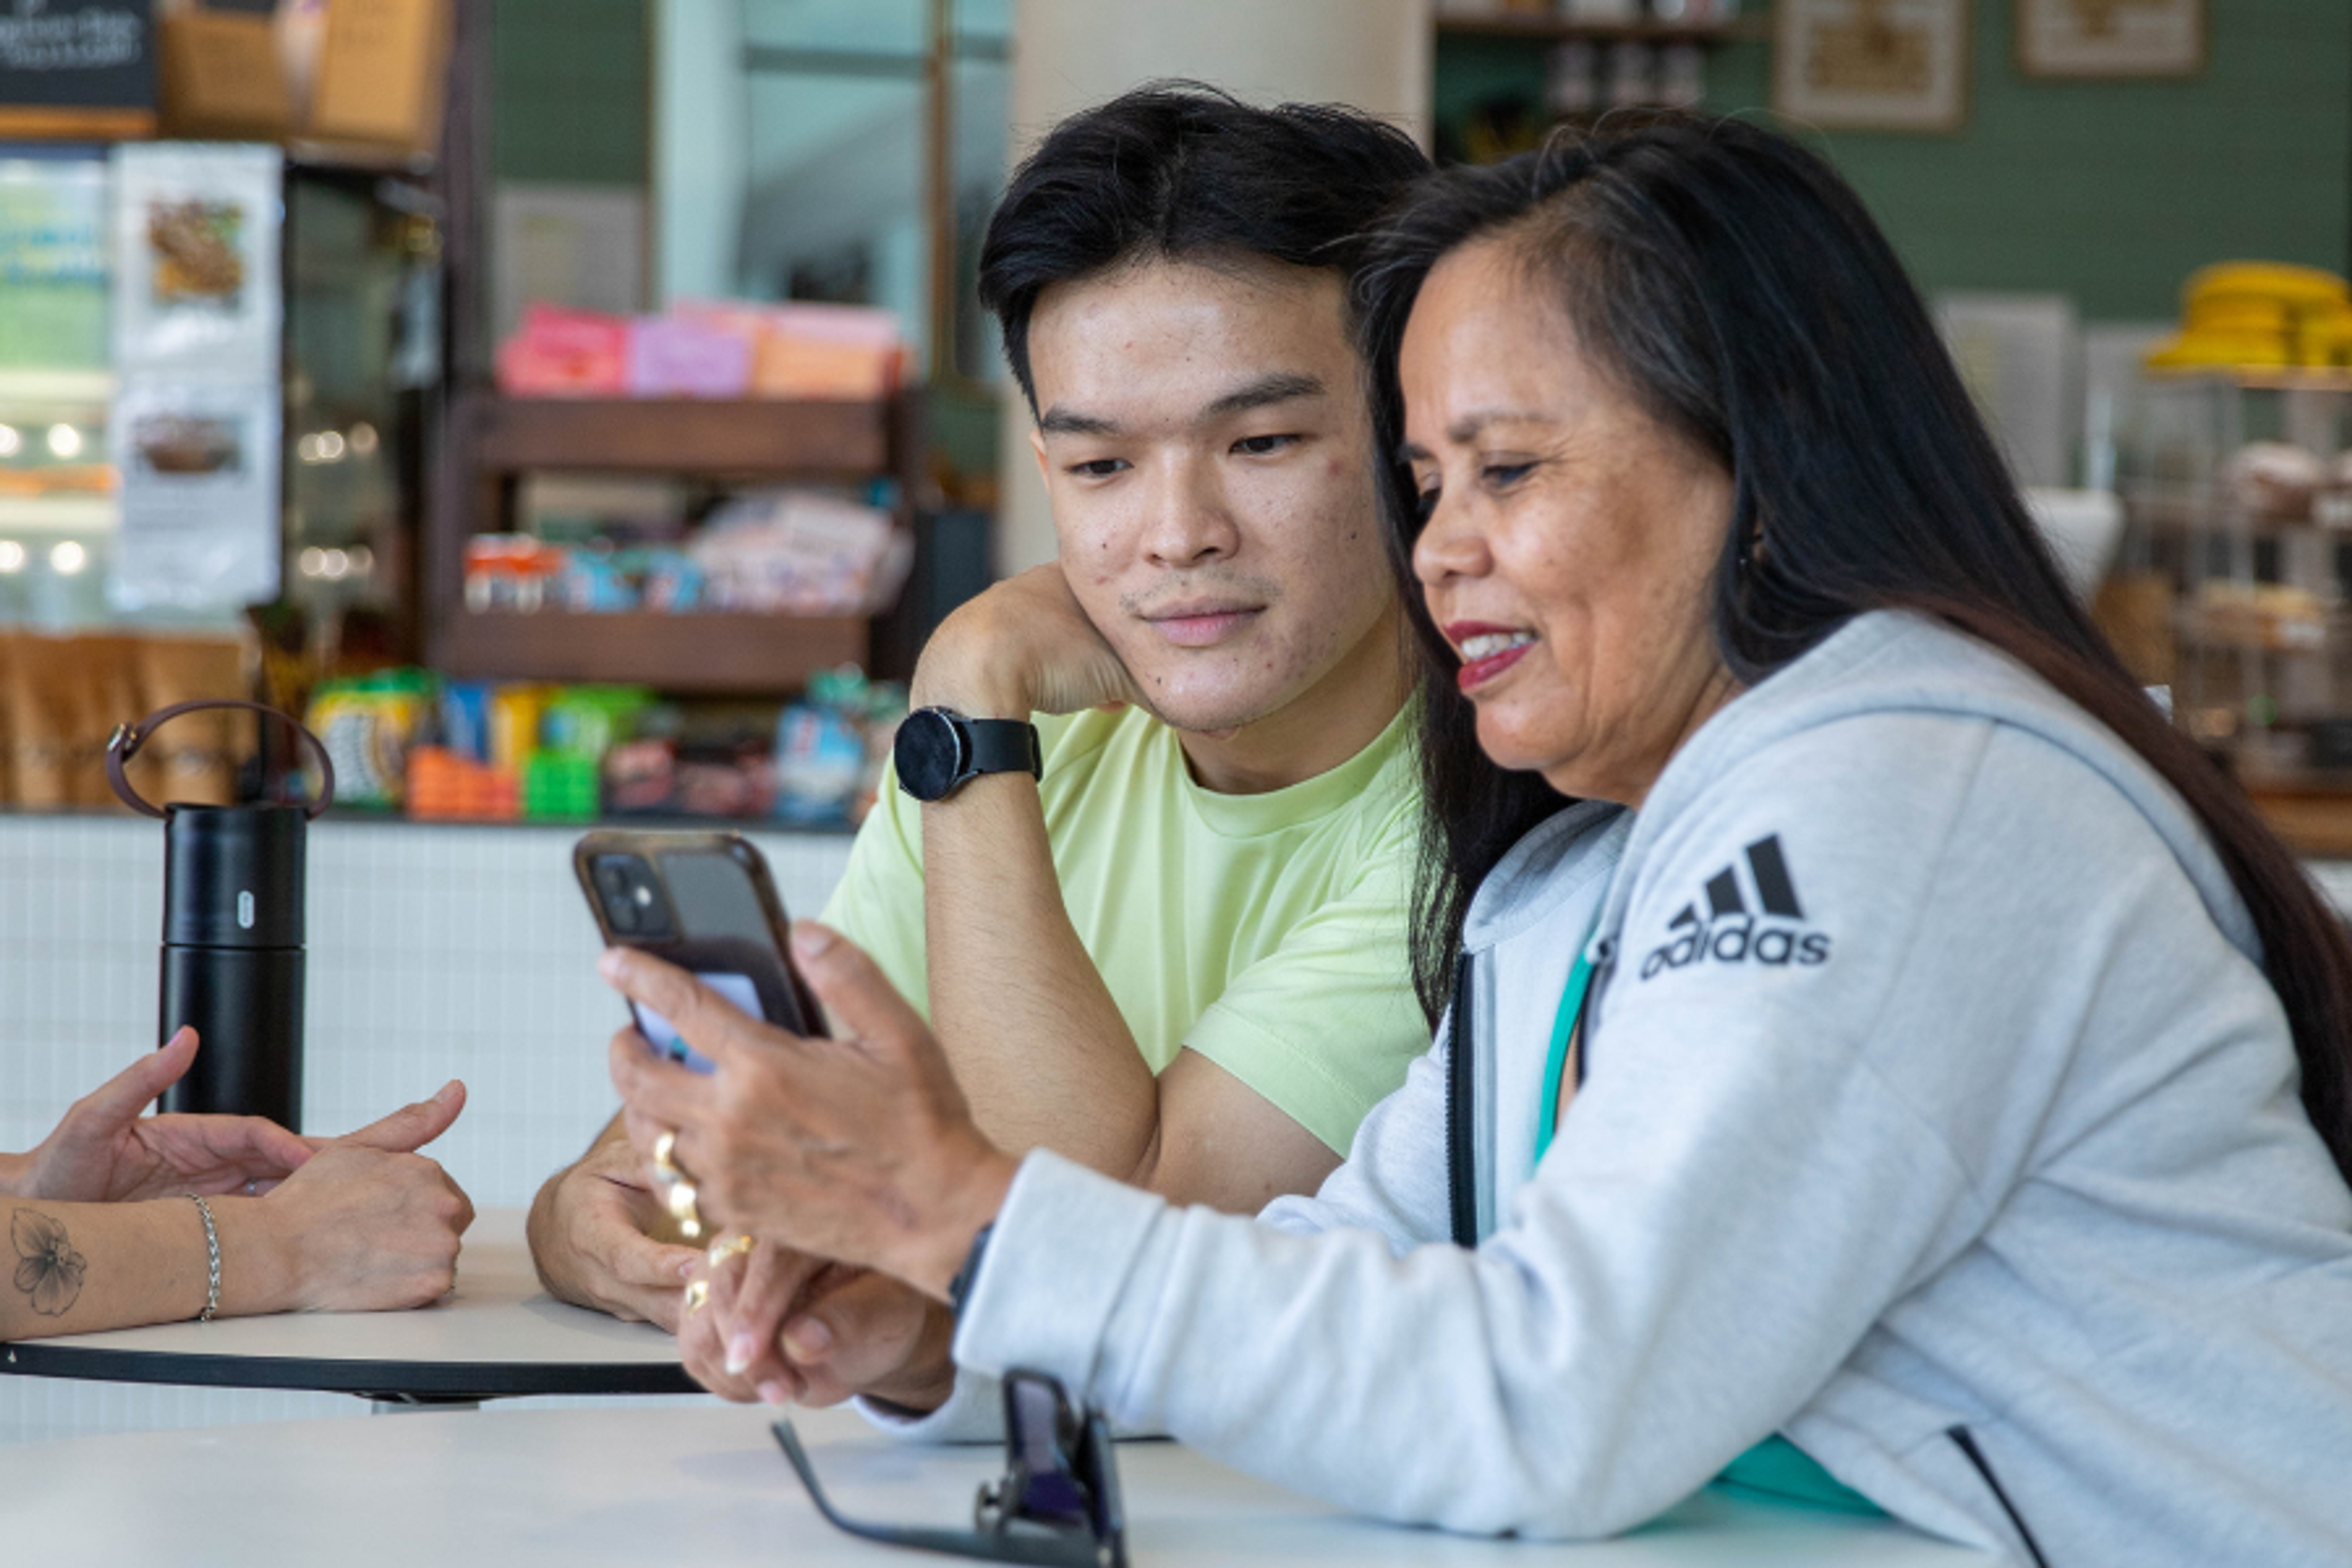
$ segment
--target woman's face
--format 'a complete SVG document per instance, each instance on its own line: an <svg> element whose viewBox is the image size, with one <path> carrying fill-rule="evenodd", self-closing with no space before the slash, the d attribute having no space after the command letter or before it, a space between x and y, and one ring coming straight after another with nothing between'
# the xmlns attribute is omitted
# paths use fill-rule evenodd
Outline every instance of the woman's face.
<svg viewBox="0 0 2352 1568"><path fill-rule="evenodd" d="M1537 771L1559 792L1638 805L1679 744L1732 694L1733 683L1716 653L1708 623L1709 579L1728 527L1733 492L1728 475L1706 455L1649 416L1581 351L1566 318L1506 241L1470 245L1441 260L1422 289L1402 340L1400 370L1405 409L1406 450L1428 517L1412 559L1432 617L1463 661L1458 679L1475 708L1481 748L1503 768Z"/></svg>

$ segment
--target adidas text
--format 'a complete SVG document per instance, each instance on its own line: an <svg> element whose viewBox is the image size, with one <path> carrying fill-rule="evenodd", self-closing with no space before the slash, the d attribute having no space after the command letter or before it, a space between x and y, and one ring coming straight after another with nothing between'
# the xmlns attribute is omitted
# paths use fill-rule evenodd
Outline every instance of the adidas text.
<svg viewBox="0 0 2352 1568"><path fill-rule="evenodd" d="M1645 956L1639 972L1641 981L1701 963L1739 963L1751 962L1769 967L1818 966L1830 958L1832 939L1825 932L1808 929L1790 871L1776 834L1748 846L1743 858L1748 874L1744 887L1738 864L1728 866L1706 881L1701 898L1685 906L1669 923L1670 938ZM1750 896L1760 913L1750 913Z"/></svg>

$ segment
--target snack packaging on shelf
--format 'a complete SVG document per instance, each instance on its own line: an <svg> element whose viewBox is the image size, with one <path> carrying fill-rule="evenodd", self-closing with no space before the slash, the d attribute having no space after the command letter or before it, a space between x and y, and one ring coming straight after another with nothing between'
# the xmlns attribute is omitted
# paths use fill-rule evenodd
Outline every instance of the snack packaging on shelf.
<svg viewBox="0 0 2352 1568"><path fill-rule="evenodd" d="M496 356L496 376L501 392L517 396L619 396L626 392L630 322L624 317L536 303L527 306L520 327L499 347Z"/></svg>
<svg viewBox="0 0 2352 1568"><path fill-rule="evenodd" d="M894 603L912 563L912 541L887 511L811 490L745 491L719 509L687 549L707 579L711 604L717 609L803 615L872 615Z"/></svg>
<svg viewBox="0 0 2352 1568"><path fill-rule="evenodd" d="M672 738L649 735L623 742L606 753L601 767L606 808L617 814L649 813L661 810L673 797L676 748Z"/></svg>
<svg viewBox="0 0 2352 1568"><path fill-rule="evenodd" d="M477 612L535 611L561 594L571 560L569 552L522 534L481 534L468 540L465 551L463 598L467 609Z"/></svg>
<svg viewBox="0 0 2352 1568"><path fill-rule="evenodd" d="M522 766L541 747L541 723L548 704L559 689L533 682L499 685L492 689L488 700L488 759L492 765L520 772Z"/></svg>
<svg viewBox="0 0 2352 1568"><path fill-rule="evenodd" d="M681 752L674 763L672 809L680 815L756 821L771 814L775 790L773 760L764 747L751 746L708 752Z"/></svg>
<svg viewBox="0 0 2352 1568"><path fill-rule="evenodd" d="M307 721L326 744L338 770L338 800L362 807L398 807L414 819L590 821L604 814L782 822L816 829L855 825L864 816L907 699L897 682L871 682L853 665L813 677L807 700L786 710L744 703L667 704L641 686L444 681L425 670L396 669L323 683L311 702ZM14 737L16 668L12 637L0 634L0 733ZM45 679L56 672L37 660L30 668ZM138 665L122 662L126 680ZM13 745L0 761L16 762Z"/></svg>
<svg viewBox="0 0 2352 1568"><path fill-rule="evenodd" d="M409 750L434 712L436 682L429 671L397 669L322 683L314 694L305 723L325 746L335 766L337 804L356 806L394 807L403 803Z"/></svg>
<svg viewBox="0 0 2352 1568"><path fill-rule="evenodd" d="M635 397L667 397L740 398L750 392L755 343L741 334L706 325L688 318L648 318L631 322L628 346L626 391Z"/></svg>
<svg viewBox="0 0 2352 1568"><path fill-rule="evenodd" d="M442 746L455 756L477 763L487 763L489 754L488 704L491 688L482 682L449 682L444 686L439 701Z"/></svg>
<svg viewBox="0 0 2352 1568"><path fill-rule="evenodd" d="M654 704L654 693L643 687L587 685L561 688L547 704L541 721L541 743L547 752L597 759L629 734L637 714Z"/></svg>
<svg viewBox="0 0 2352 1568"><path fill-rule="evenodd" d="M624 557L624 568L639 584L640 603L646 609L680 613L700 610L705 605L705 582L701 567L687 552L664 548L633 552Z"/></svg>
<svg viewBox="0 0 2352 1568"><path fill-rule="evenodd" d="M637 584L617 553L608 551L567 551L561 583L561 602L567 610L584 613L616 613L636 608L640 601Z"/></svg>
<svg viewBox="0 0 2352 1568"><path fill-rule="evenodd" d="M788 705L779 717L776 742L776 817L794 826L845 821L865 773L866 751L862 736L847 716L831 707L807 702Z"/></svg>
<svg viewBox="0 0 2352 1568"><path fill-rule="evenodd" d="M405 805L408 816L421 819L500 820L515 818L520 811L518 782L513 770L494 767L441 746L418 746L409 752Z"/></svg>
<svg viewBox="0 0 2352 1568"><path fill-rule="evenodd" d="M672 315L743 337L753 344L750 390L753 396L781 399L879 400L894 395L905 376L906 351L895 313L873 307L803 302L765 304L745 301L682 300L672 307Z"/></svg>
<svg viewBox="0 0 2352 1568"><path fill-rule="evenodd" d="M858 826L872 805L897 730L907 710L906 689L897 682L872 682L854 665L813 675L805 700L786 707L779 716L776 739L777 817L793 826Z"/></svg>
<svg viewBox="0 0 2352 1568"><path fill-rule="evenodd" d="M895 313L872 307L803 302L771 304L734 300L680 300L663 315L628 318L534 302L496 353L499 390L512 396L634 396L878 401L895 395L905 379L907 352Z"/></svg>
<svg viewBox="0 0 2352 1568"><path fill-rule="evenodd" d="M527 819L584 819L598 815L601 755L542 752L531 757L522 768L520 785L520 813Z"/></svg>

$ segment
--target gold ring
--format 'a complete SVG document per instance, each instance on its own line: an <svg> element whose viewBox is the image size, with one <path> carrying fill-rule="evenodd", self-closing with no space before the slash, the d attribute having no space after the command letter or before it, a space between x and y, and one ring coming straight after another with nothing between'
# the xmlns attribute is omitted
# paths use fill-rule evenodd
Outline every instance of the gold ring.
<svg viewBox="0 0 2352 1568"><path fill-rule="evenodd" d="M697 1205L698 1190L691 1182L680 1178L668 1184L665 1195L667 1210L677 1225L681 1236L688 1241L698 1241L703 1234L704 1226Z"/></svg>
<svg viewBox="0 0 2352 1568"><path fill-rule="evenodd" d="M674 1184L684 1179L684 1173L673 1160L677 1136L677 1130L665 1130L656 1138L651 1156L651 1162L656 1178L665 1184Z"/></svg>
<svg viewBox="0 0 2352 1568"><path fill-rule="evenodd" d="M730 1258L750 1253L754 1246L753 1239L746 1234L738 1233L730 1237L723 1237L712 1243L707 1252L708 1263L715 1269Z"/></svg>
<svg viewBox="0 0 2352 1568"><path fill-rule="evenodd" d="M707 1305L709 1294L709 1284L706 1279L696 1279L686 1286L684 1295L684 1309L687 1315L692 1315L699 1311Z"/></svg>

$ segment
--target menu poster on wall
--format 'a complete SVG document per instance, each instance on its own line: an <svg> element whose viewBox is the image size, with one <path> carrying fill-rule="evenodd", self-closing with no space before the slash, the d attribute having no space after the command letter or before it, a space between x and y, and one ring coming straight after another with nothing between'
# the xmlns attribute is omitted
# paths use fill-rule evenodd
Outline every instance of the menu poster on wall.
<svg viewBox="0 0 2352 1568"><path fill-rule="evenodd" d="M280 556L279 395L277 387L143 380L127 385L116 395L110 432L120 473L121 521L109 598L121 611L168 609L203 611L269 601L278 593Z"/></svg>
<svg viewBox="0 0 2352 1568"><path fill-rule="evenodd" d="M0 158L0 370L103 372L110 368L110 268L108 247L110 215L107 167L100 158Z"/></svg>
<svg viewBox="0 0 2352 1568"><path fill-rule="evenodd" d="M281 151L267 145L160 142L122 146L115 152L115 243L119 274L115 295L115 360L126 377L147 371L193 374L205 379L277 381L281 310L278 281L283 168Z"/></svg>
<svg viewBox="0 0 2352 1568"><path fill-rule="evenodd" d="M114 154L114 346L118 382L109 435L120 473L121 518L110 596L119 609L216 610L269 600L278 591L281 546L280 501L279 256L283 156L275 146L167 143L121 146Z"/></svg>
<svg viewBox="0 0 2352 1568"><path fill-rule="evenodd" d="M156 122L156 77L150 0L0 0L0 136L105 139L152 135Z"/></svg>

